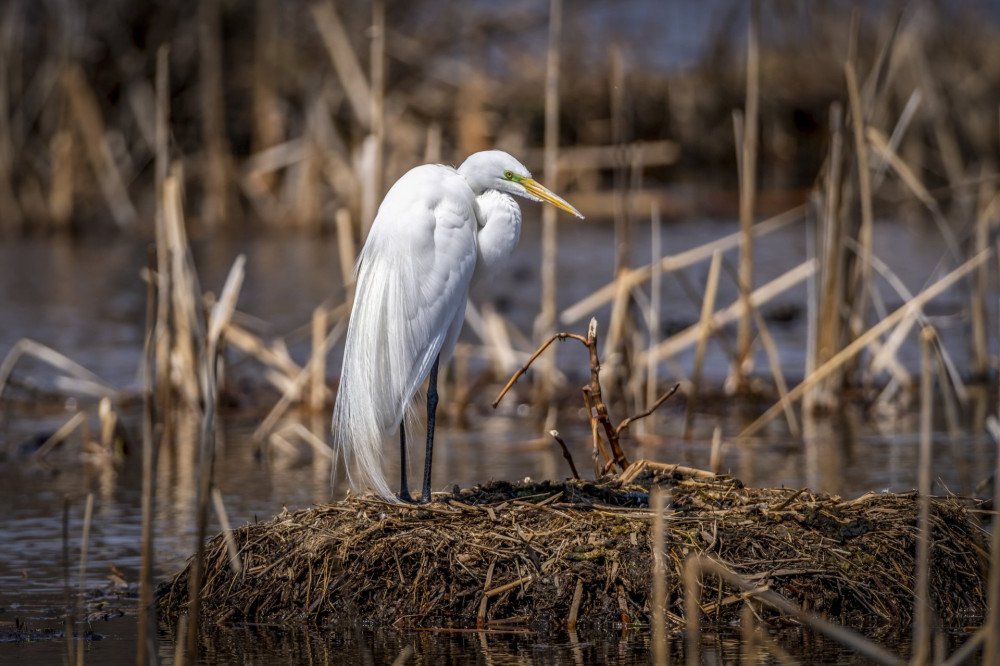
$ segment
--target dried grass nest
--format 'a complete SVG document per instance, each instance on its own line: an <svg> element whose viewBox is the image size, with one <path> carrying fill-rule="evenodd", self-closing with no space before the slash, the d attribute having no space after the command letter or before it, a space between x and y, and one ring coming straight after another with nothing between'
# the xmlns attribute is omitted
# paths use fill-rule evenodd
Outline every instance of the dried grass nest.
<svg viewBox="0 0 1000 666"><path fill-rule="evenodd" d="M799 489L750 489L734 478L642 461L640 473L599 482L494 482L444 495L423 506L390 504L370 497L351 497L335 504L278 514L271 521L244 525L233 532L243 570L235 574L223 535L215 536L207 546L203 610L205 621L267 623L357 621L380 625L446 627L511 625L562 626L573 615L579 624L604 627L646 622L650 613L652 580L650 488L656 484L671 490L667 522L667 621L683 623L682 567L690 554L708 553L731 570L815 612L855 628L898 630L909 626L914 603L917 493L869 493L852 501ZM934 609L945 625L960 625L984 616L988 548L984 530L960 498L932 499L931 585ZM707 577L700 603L706 622L722 625L736 620L746 594ZM159 603L166 614L175 615L186 610L189 566L159 588ZM773 619L777 614L761 606L760 616Z"/></svg>

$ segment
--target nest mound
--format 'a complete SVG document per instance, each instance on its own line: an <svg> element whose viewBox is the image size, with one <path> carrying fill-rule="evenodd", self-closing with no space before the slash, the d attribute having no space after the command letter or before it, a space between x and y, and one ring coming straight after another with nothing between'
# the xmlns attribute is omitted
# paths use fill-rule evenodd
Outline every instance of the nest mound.
<svg viewBox="0 0 1000 666"><path fill-rule="evenodd" d="M914 603L917 493L870 493L854 500L790 489L752 489L726 476L682 474L677 467L657 466L625 481L517 483L497 482L443 496L424 506L390 504L368 497L352 497L335 504L280 514L268 522L246 525L233 531L243 569L235 574L222 534L207 545L203 611L205 620L221 622L361 621L376 624L449 627L518 624L557 626L572 619L593 626L644 623L650 610L652 581L650 486L670 487L666 545L668 622L681 624L684 604L681 571L688 556L705 552L736 573L811 610L857 628L901 629L909 625ZM983 615L987 548L983 530L957 498L932 499L931 585L934 607L944 623L955 625ZM700 599L707 621L722 624L736 620L746 594L711 579ZM169 616L186 610L189 566L160 589L160 606Z"/></svg>

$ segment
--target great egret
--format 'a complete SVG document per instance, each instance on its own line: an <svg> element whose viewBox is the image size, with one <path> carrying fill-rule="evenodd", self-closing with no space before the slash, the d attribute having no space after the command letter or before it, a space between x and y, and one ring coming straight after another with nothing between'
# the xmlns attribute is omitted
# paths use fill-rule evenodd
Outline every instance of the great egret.
<svg viewBox="0 0 1000 666"><path fill-rule="evenodd" d="M401 478L399 500L413 501L407 488L405 418L414 408L413 398L428 374L426 452L421 502L429 501L431 467L439 364L449 359L462 326L471 281L505 261L518 242L522 213L512 195L549 203L582 218L575 208L533 179L527 169L508 153L496 150L473 153L458 169L442 165L423 165L410 170L393 185L383 200L355 267L356 291L345 346L343 366L332 423L334 448L345 458L352 485L371 489L384 498L393 498L382 470L382 439L399 428Z"/></svg>

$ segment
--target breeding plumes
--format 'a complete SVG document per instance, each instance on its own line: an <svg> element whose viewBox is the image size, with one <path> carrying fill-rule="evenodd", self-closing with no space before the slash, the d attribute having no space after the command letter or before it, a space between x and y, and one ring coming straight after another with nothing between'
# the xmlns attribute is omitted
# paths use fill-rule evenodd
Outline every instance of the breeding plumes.
<svg viewBox="0 0 1000 666"><path fill-rule="evenodd" d="M429 501L438 365L449 360L462 327L469 288L474 279L504 263L518 242L522 213L512 195L549 203L582 218L575 208L533 179L527 169L509 154L494 150L472 154L458 169L442 165L423 165L410 170L392 186L382 203L357 262L355 298L347 334L341 378L332 423L334 448L345 459L352 486L370 489L386 499L393 497L382 470L382 440L399 428L401 477L399 499L412 502L407 486L405 420L419 388L428 374L426 454L421 501Z"/></svg>

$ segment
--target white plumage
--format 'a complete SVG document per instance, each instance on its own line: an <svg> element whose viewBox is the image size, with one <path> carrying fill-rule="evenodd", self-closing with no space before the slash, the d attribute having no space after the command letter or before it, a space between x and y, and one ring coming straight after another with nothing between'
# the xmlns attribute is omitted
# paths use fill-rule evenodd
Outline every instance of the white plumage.
<svg viewBox="0 0 1000 666"><path fill-rule="evenodd" d="M355 268L356 292L346 340L343 367L332 423L334 447L345 459L352 486L371 490L385 498L393 497L382 470L383 438L401 426L415 396L437 360L448 362L462 326L470 282L504 262L518 242L522 213L511 194L552 203L581 217L577 210L533 180L527 169L511 156L500 151L487 151L471 155L458 169L441 165L421 165L404 174L390 189L380 207ZM429 406L428 452L433 438L433 408L436 403L436 386L429 387L435 403ZM423 501L429 500L429 458L425 465ZM405 468L403 464L401 490L405 492Z"/></svg>

